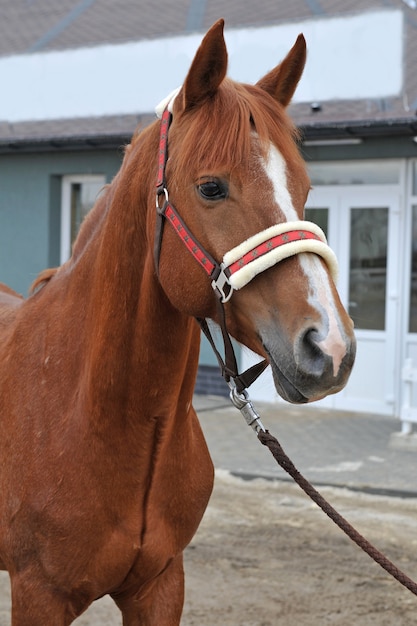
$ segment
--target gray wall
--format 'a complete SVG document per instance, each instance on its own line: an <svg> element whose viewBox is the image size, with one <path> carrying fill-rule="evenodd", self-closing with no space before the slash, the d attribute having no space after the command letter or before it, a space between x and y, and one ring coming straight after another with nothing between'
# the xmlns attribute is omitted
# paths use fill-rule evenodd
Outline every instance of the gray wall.
<svg viewBox="0 0 417 626"><path fill-rule="evenodd" d="M83 151L70 153L50 152L34 154L0 154L0 280L24 295L27 294L29 286L42 269L59 264L61 193L61 179L63 175L74 174L103 174L109 182L118 170L122 159L122 151Z"/></svg>

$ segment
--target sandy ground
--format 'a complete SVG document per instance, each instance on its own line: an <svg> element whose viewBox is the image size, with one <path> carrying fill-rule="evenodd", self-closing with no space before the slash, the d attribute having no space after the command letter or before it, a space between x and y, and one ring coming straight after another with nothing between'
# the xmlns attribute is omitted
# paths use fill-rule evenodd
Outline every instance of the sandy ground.
<svg viewBox="0 0 417 626"><path fill-rule="evenodd" d="M358 548L293 484L280 481L270 482L258 479L248 483L218 471L213 496L200 529L186 553L186 599L181 626L319 626L329 624L333 626L408 626L417 623L417 598L395 581ZM365 495L340 489L326 488L321 491L359 530L412 578L417 579L417 500ZM110 599L105 598L93 604L74 624L78 626L121 626L121 618ZM10 625L8 577L2 573L0 580L0 626Z"/></svg>

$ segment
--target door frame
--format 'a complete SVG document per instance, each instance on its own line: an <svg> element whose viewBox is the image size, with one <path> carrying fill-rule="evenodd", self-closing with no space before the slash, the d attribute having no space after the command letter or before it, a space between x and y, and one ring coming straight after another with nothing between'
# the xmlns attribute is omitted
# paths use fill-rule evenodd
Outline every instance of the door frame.
<svg viewBox="0 0 417 626"><path fill-rule="evenodd" d="M358 343L357 369L352 372L351 381L344 390L321 401L321 405L333 408L380 413L391 415L398 415L401 382L400 377L402 352L401 347L401 300L401 277L404 270L405 257L397 252L401 249L404 209L400 185L340 185L316 187L312 192L305 207L310 208L329 208L329 228L328 239L339 260L340 274L338 289L343 304L348 309L350 254L350 209L358 208L388 207L387 260L385 317L385 329L380 331L361 329L355 331ZM359 369L367 371L360 353L362 348L375 346L384 342L383 351L385 356L383 366L382 397L375 398L355 397L350 395L356 379L361 373ZM376 367L376 364L368 364L368 367Z"/></svg>

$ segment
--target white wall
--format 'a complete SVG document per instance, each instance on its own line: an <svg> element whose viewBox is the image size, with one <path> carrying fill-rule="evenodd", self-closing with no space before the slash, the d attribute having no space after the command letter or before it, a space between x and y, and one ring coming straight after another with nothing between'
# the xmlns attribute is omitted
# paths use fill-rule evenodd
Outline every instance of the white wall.
<svg viewBox="0 0 417 626"><path fill-rule="evenodd" d="M125 114L149 113L166 94L183 82L202 35L195 34L186 36L151 40L62 51L38 53L0 58L0 83L3 87L0 101L0 121L16 122L20 121ZM306 35L309 51L306 70L294 101L312 102L334 99L378 98L400 94L403 86L403 13L399 10L381 10L353 16L311 20L283 25L258 28L226 29L226 40L229 52L231 77L239 81L254 82L284 57L301 31Z"/></svg>

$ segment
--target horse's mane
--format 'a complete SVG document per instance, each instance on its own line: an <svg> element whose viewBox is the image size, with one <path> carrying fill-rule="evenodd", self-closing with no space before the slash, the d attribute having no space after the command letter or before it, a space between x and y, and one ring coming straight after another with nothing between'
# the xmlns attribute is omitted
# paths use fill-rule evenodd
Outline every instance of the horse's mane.
<svg viewBox="0 0 417 626"><path fill-rule="evenodd" d="M189 123L184 115L184 124L180 125L183 136L181 148L171 161L170 166L174 174L192 168L196 171L202 167L208 169L226 167L230 168L231 163L242 163L249 155L251 135L255 130L260 140L261 149L265 157L271 141L289 158L297 151L295 144L298 138L297 130L282 106L260 87L237 83L229 79L225 79L216 93L209 102L190 111L193 123ZM213 131L217 134L218 140L213 141Z"/></svg>
<svg viewBox="0 0 417 626"><path fill-rule="evenodd" d="M31 295L46 285L57 272L59 268L55 267L56 268L48 268L40 272L40 273L30 286L29 292Z"/></svg>

